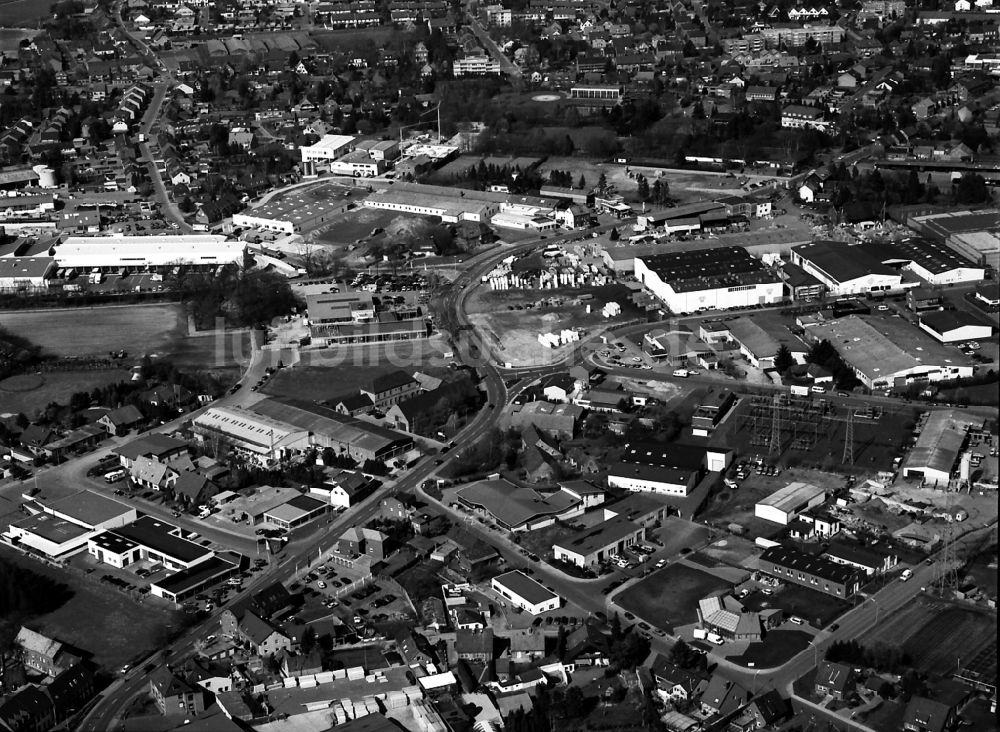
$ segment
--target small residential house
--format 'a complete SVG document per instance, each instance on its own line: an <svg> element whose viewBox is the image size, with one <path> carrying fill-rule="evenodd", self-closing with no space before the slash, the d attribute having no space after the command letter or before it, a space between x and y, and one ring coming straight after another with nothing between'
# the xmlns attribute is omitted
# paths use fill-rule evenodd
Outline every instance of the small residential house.
<svg viewBox="0 0 1000 732"><path fill-rule="evenodd" d="M161 714L170 715L196 716L205 710L205 696L202 688L189 682L168 667L161 667L151 675L149 685L150 694Z"/></svg>
<svg viewBox="0 0 1000 732"><path fill-rule="evenodd" d="M701 709L703 714L711 716L727 716L736 712L746 705L750 698L750 693L736 683L726 679L716 673L709 682L707 687L701 697Z"/></svg>
<svg viewBox="0 0 1000 732"><path fill-rule="evenodd" d="M815 680L815 695L822 697L829 696L838 700L846 698L855 689L855 681L852 667L839 663L824 661L818 667Z"/></svg>
<svg viewBox="0 0 1000 732"><path fill-rule="evenodd" d="M131 429L142 423L145 420L142 414L136 406L130 404L111 410L97 420L97 423L104 427L110 435L124 435Z"/></svg>

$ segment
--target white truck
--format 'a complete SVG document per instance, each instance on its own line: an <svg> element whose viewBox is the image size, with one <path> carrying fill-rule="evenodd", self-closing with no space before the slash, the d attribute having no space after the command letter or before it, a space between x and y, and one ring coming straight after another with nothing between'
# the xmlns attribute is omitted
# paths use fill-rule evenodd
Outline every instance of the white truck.
<svg viewBox="0 0 1000 732"><path fill-rule="evenodd" d="M703 640L707 638L708 633L705 629L695 628L693 631L693 638Z"/></svg>
<svg viewBox="0 0 1000 732"><path fill-rule="evenodd" d="M95 268L89 275L89 282L92 284L100 284L103 282L104 276L100 270Z"/></svg>
<svg viewBox="0 0 1000 732"><path fill-rule="evenodd" d="M809 396L810 392L809 386L803 385L790 385L790 394L798 396Z"/></svg>
<svg viewBox="0 0 1000 732"><path fill-rule="evenodd" d="M904 569L901 575L901 581L904 582L908 581L913 576L912 569Z"/></svg>
<svg viewBox="0 0 1000 732"><path fill-rule="evenodd" d="M689 371L685 369L678 369L673 371L672 376L678 378L687 378L689 375Z"/></svg>
<svg viewBox="0 0 1000 732"><path fill-rule="evenodd" d="M716 645L723 645L725 641L722 637L715 633L708 633L706 639L710 642Z"/></svg>

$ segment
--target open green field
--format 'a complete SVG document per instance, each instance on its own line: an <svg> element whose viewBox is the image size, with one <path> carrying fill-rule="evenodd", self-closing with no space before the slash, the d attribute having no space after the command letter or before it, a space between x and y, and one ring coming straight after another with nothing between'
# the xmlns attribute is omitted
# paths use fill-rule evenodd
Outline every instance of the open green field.
<svg viewBox="0 0 1000 732"><path fill-rule="evenodd" d="M25 38L32 38L40 32L18 28L0 28L0 51L11 51L16 52L19 47L20 41ZM7 5L0 3L0 18L5 18L5 12Z"/></svg>
<svg viewBox="0 0 1000 732"><path fill-rule="evenodd" d="M103 356L112 350L126 349L131 356L168 351L174 342L186 329L181 306L174 304L144 306L75 308L51 310L17 311L0 313L0 325L15 334L24 337L41 347L46 354L61 356Z"/></svg>
<svg viewBox="0 0 1000 732"><path fill-rule="evenodd" d="M614 598L618 605L666 632L672 632L674 626L688 624L696 622L698 601L716 591L730 589L732 584L706 573L682 564L674 564L652 574Z"/></svg>
<svg viewBox="0 0 1000 732"><path fill-rule="evenodd" d="M40 19L51 17L50 3L42 2L38 0L12 0L8 2L0 2L0 24L7 26L17 26L34 27Z"/></svg>
<svg viewBox="0 0 1000 732"><path fill-rule="evenodd" d="M731 656L727 659L742 666L761 669L773 668L781 665L808 647L812 636L805 632L793 630L774 630L767 634L763 642L750 644L741 656Z"/></svg>
<svg viewBox="0 0 1000 732"><path fill-rule="evenodd" d="M164 646L166 641L181 628L181 614L164 608L149 601L141 605L98 581L101 574L99 569L91 575L83 575L35 562L11 550L3 549L4 560L66 584L75 594L66 604L52 612L34 619L29 623L32 628L93 654L93 660L107 671L111 672Z"/></svg>
<svg viewBox="0 0 1000 732"><path fill-rule="evenodd" d="M43 409L52 402L66 404L73 393L84 391L88 392L98 387L129 380L130 372L123 369L50 372L12 376L0 382L0 412L23 413L30 418L35 412Z"/></svg>
<svg viewBox="0 0 1000 732"><path fill-rule="evenodd" d="M248 361L251 353L249 332L238 332L189 336L182 306L178 304L153 305L122 307L103 307L5 312L0 315L0 325L12 333L26 338L41 347L46 355L60 357L105 357L109 351L123 349L128 352L127 366L136 362L144 355L171 360L182 369L231 369Z"/></svg>

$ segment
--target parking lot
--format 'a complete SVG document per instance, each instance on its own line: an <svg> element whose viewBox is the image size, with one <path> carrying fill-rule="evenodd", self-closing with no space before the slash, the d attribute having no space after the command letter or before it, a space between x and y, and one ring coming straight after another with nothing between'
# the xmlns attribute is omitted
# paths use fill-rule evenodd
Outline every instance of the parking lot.
<svg viewBox="0 0 1000 732"><path fill-rule="evenodd" d="M301 592L305 603L295 616L307 621L328 617L335 617L355 631L359 637L371 637L378 634L380 626L411 620L415 617L415 611L403 589L385 581L365 582L358 571L333 563L328 563L318 567L290 586L292 592Z"/></svg>

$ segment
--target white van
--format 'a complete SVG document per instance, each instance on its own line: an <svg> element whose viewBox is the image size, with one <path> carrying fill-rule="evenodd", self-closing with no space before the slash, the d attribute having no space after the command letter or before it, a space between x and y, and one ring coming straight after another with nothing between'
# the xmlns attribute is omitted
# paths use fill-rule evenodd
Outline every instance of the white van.
<svg viewBox="0 0 1000 732"><path fill-rule="evenodd" d="M901 575L901 581L905 582L909 580L913 575L912 570L908 569L904 569Z"/></svg>

